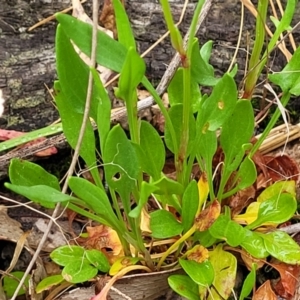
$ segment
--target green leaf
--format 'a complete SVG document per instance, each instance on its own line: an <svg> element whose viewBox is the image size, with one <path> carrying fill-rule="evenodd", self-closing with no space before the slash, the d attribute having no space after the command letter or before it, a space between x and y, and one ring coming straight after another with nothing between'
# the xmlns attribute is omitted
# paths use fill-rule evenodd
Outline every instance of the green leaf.
<svg viewBox="0 0 300 300"><path fill-rule="evenodd" d="M182 195L184 191L184 190L183 186L177 181L171 179L167 177L163 177L158 180L159 181L153 182L153 185L160 189L157 192L156 190L156 194L161 195L173 195L171 194Z"/></svg>
<svg viewBox="0 0 300 300"><path fill-rule="evenodd" d="M278 224L282 223L288 220L293 216L295 212L297 207L297 203L294 197L290 194L286 193L275 195L271 198L262 202L259 207L258 215L256 220L247 226L248 229L252 229L258 227L263 224L269 222L273 223Z"/></svg>
<svg viewBox="0 0 300 300"><path fill-rule="evenodd" d="M265 258L270 255L268 251L267 251L262 237L257 233L249 230L245 228L245 239L242 241L241 246L243 248L252 256L256 258L261 259Z"/></svg>
<svg viewBox="0 0 300 300"><path fill-rule="evenodd" d="M74 261L68 264L63 268L62 273L63 278L67 281L75 284L78 283L83 283L91 279L96 276L98 272L97 268L94 267L87 263L83 262L79 260L80 261Z"/></svg>
<svg viewBox="0 0 300 300"><path fill-rule="evenodd" d="M220 215L217 220L213 223L209 229L210 234L214 237L218 239L222 239L226 241L230 246L235 247L239 246L243 241L245 238L245 231L243 227L235 222L231 220L226 216L224 215Z"/></svg>
<svg viewBox="0 0 300 300"><path fill-rule="evenodd" d="M157 132L152 125L145 121L141 121L140 132L140 146L141 154L140 161L142 170L146 173L153 177L154 180L158 180L159 178L165 162L165 148L161 138Z"/></svg>
<svg viewBox="0 0 300 300"><path fill-rule="evenodd" d="M217 150L217 137L216 132L212 131L207 131L203 133L202 132L198 132L197 137L197 141L194 146L197 147L197 159L200 166L202 166L202 171L206 173L207 177L207 181L209 185L209 188L211 199L215 198L214 194L213 177L213 167L212 162L213 164L213 158Z"/></svg>
<svg viewBox="0 0 300 300"><path fill-rule="evenodd" d="M299 77L300 63L300 48L298 47L296 51L294 53L291 59L284 68L281 72L269 75L269 80L280 87L281 88L283 92L293 91L293 95L298 96L300 95Z"/></svg>
<svg viewBox="0 0 300 300"><path fill-rule="evenodd" d="M104 164L105 172L105 177L109 186L114 189L118 192L122 194L129 194L133 189L136 185L136 181L138 176L139 171L139 167L138 160L135 150L130 141L128 140L124 131L119 124L111 129L107 137L103 155Z"/></svg>
<svg viewBox="0 0 300 300"><path fill-rule="evenodd" d="M100 142L100 146L101 152L102 154L104 151L104 147L106 140L108 134L111 126L111 101L108 95L106 90L103 85L101 80L100 80L98 72L94 69L91 69L94 81L94 86L93 88L95 91L99 96L99 98L97 98L98 102L97 115L97 125Z"/></svg>
<svg viewBox="0 0 300 300"><path fill-rule="evenodd" d="M109 226L116 230L120 229L118 224L119 222L113 210L110 202L107 195L104 191L87 180L77 177L71 177L68 182L69 186L74 193L80 198L98 215L103 218L104 224Z"/></svg>
<svg viewBox="0 0 300 300"><path fill-rule="evenodd" d="M199 285L204 286L210 286L214 280L214 278L215 274L214 269L210 261L206 261L201 263L191 260L187 260L179 259L179 262L181 266L188 275L193 281Z"/></svg>
<svg viewBox="0 0 300 300"><path fill-rule="evenodd" d="M167 90L168 92L169 102L171 106L175 105L176 104L182 104L183 102L183 69L179 68L176 72L171 81L169 85ZM201 95L200 90L198 85L195 81L191 80L190 84L191 92L191 98L192 112L195 113L199 110L201 98Z"/></svg>
<svg viewBox="0 0 300 300"><path fill-rule="evenodd" d="M242 160L245 150L243 149L243 145L249 143L251 138L253 134L254 126L254 120L253 109L250 101L246 100L239 100L237 103L235 108L230 117L223 123L220 139L220 143L225 155L224 167L226 171L227 170L234 171L239 165Z"/></svg>
<svg viewBox="0 0 300 300"><path fill-rule="evenodd" d="M256 168L254 162L247 156L242 162L240 166L236 176L235 179L238 183L236 188L240 190L244 189L252 185L255 181L257 177L257 176Z"/></svg>
<svg viewBox="0 0 300 300"><path fill-rule="evenodd" d="M102 252L95 249L85 250L85 255L89 262L100 271L104 273L108 273L110 266L109 262L107 258Z"/></svg>
<svg viewBox="0 0 300 300"><path fill-rule="evenodd" d="M123 65L117 89L115 89L115 93L118 98L125 100L128 105L131 103L126 101L130 101L132 97L132 94L136 92L136 89L138 85L142 80L146 68L145 63L138 53L131 47L128 50L125 61L124 65ZM133 103L130 104L133 105Z"/></svg>
<svg viewBox="0 0 300 300"><path fill-rule="evenodd" d="M129 214L129 216L133 218L137 218L140 216L142 209L146 204L148 200L150 195L155 192L159 189L152 184L148 184L150 183L143 181L141 184L140 194L140 198L138 204Z"/></svg>
<svg viewBox="0 0 300 300"><path fill-rule="evenodd" d="M199 298L198 285L186 275L170 275L172 276L168 277L168 282L171 288L178 294L189 300L199 300Z"/></svg>
<svg viewBox="0 0 300 300"><path fill-rule="evenodd" d="M212 65L210 65L208 61L210 57L212 45L212 44L211 40L202 46L201 50L199 50L199 43L197 39L195 39L192 50L191 59L191 74L193 79L199 84L209 86L215 86L217 83L219 79L215 78L214 75L214 69Z"/></svg>
<svg viewBox="0 0 300 300"><path fill-rule="evenodd" d="M295 181L291 180L287 181L279 181L274 183L270 186L263 190L261 194L258 196L257 200L258 202L262 202L271 198L275 196L279 195L283 193L288 193L292 195L290 196L296 197L296 185Z"/></svg>
<svg viewBox="0 0 300 300"><path fill-rule="evenodd" d="M230 117L235 107L237 100L237 89L235 83L233 79L230 75L226 74L218 81L211 94L204 102L197 118L197 132L205 133L207 130L214 131L223 125L224 121Z"/></svg>
<svg viewBox="0 0 300 300"><path fill-rule="evenodd" d="M184 230L184 232L188 231L191 227L193 225L196 214L198 209L199 203L199 196L197 182L193 179L189 184L184 192L182 200L182 222Z"/></svg>
<svg viewBox="0 0 300 300"><path fill-rule="evenodd" d="M74 200L76 201L77 199L68 195L62 193L56 189L50 187L45 185L28 186L24 186L14 185L9 183L5 183L5 187L23 196L36 203L38 203L47 208L54 208L56 203L70 201Z"/></svg>
<svg viewBox="0 0 300 300"><path fill-rule="evenodd" d="M158 210L151 213L150 214L150 228L152 232L152 237L160 239L173 237L178 235L182 232L183 228L182 224L178 222L175 218L173 214L172 215L169 211L163 210Z"/></svg>
<svg viewBox="0 0 300 300"><path fill-rule="evenodd" d="M60 82L55 82L54 87L56 104L57 104L62 121L63 129L65 135L68 142L73 149L76 147L81 127L82 126L83 114L76 112L72 103L69 99L73 94L65 94L62 89ZM84 159L92 174L95 181L99 186L101 181L97 168L90 168L96 165L95 143L95 139L94 132L92 126L90 122L88 122L85 132L80 150L80 156Z"/></svg>
<svg viewBox="0 0 300 300"><path fill-rule="evenodd" d="M300 264L300 248L298 244L286 233L282 231L277 230L270 233L264 234L260 234L264 241L266 249L272 256L283 262L287 264Z"/></svg>
<svg viewBox="0 0 300 300"><path fill-rule="evenodd" d="M204 231L197 231L193 236L193 241L197 241L203 246L206 248L210 247L215 244L216 244L217 240L217 239L212 236L209 231L210 230L206 230Z"/></svg>
<svg viewBox="0 0 300 300"><path fill-rule="evenodd" d="M156 195L160 195L164 196L160 198L164 205L167 204L173 206L180 214L181 212L181 206L177 198L172 196L176 195L181 196L183 195L184 189L182 185L178 182L164 176L157 181L152 183L154 186L158 188L155 192Z"/></svg>
<svg viewBox="0 0 300 300"><path fill-rule="evenodd" d="M41 281L40 281L36 287L36 293L40 293L44 291L50 290L53 286L60 284L64 281L64 279L61 274L57 275L48 276Z"/></svg>
<svg viewBox="0 0 300 300"><path fill-rule="evenodd" d="M200 54L205 63L208 64L210 59L213 45L213 41L209 40L211 41L208 41L204 44L202 46L200 50ZM208 67L211 68L213 71L213 66ZM199 46L199 43L198 44Z"/></svg>
<svg viewBox="0 0 300 300"><path fill-rule="evenodd" d="M103 32L98 30L97 35L97 55L96 59L98 64L117 72L120 72L124 62L127 50L122 44L116 41ZM91 52L92 38L92 26L75 18L65 14L56 14L56 19L57 19L66 35L77 45L82 52L89 56L90 56Z"/></svg>
<svg viewBox="0 0 300 300"><path fill-rule="evenodd" d="M71 262L71 261L82 260L85 251L83 247L78 246L74 245L70 246L71 245L67 245L57 248L51 252L50 257L56 264L63 266L65 266Z"/></svg>
<svg viewBox="0 0 300 300"><path fill-rule="evenodd" d="M232 254L222 249L222 244L219 244L214 250L210 252L210 256L209 261L210 261L215 273L215 276L213 282L214 289L211 289L211 296L207 299L228 299L233 289L235 284L237 267L237 262L236 257Z"/></svg>
<svg viewBox="0 0 300 300"><path fill-rule="evenodd" d="M61 89L64 95L64 101L58 103L63 109L65 104L68 108L77 113L82 114L84 113L85 102L87 93L88 80L90 71L88 66L83 61L76 52L69 38L64 32L61 25L58 25L56 33L56 66ZM90 115L95 121L97 117L97 107L98 103L94 97L92 97ZM59 106L59 111L60 113L61 108Z"/></svg>
<svg viewBox="0 0 300 300"><path fill-rule="evenodd" d="M55 84L55 98L62 121L63 129L65 135L69 143L73 149L76 147L82 123L87 92L89 73L90 71L88 66L83 61L76 52L69 38L62 29L60 24L57 29L56 38L56 57L57 71L60 82ZM82 144L80 150L80 155L85 161L97 185L102 186L101 180L97 168L91 168L96 165L95 142L94 132L91 123L88 121L86 128ZM98 94L99 88L92 88L90 115L94 120L97 120L98 106L99 100L103 94Z"/></svg>
<svg viewBox="0 0 300 300"><path fill-rule="evenodd" d="M60 186L57 177L49 173L40 166L31 162L24 160L16 159L12 159L10 162L9 172L9 176L11 183L15 185L28 186L28 187L36 185L42 185L46 183L48 186L60 191Z"/></svg>
<svg viewBox="0 0 300 300"><path fill-rule="evenodd" d="M131 47L136 48L134 35L133 34L130 24L129 20L124 7L120 1L118 0L113 0L113 4L114 8L115 16L116 23L118 36L118 41L128 49Z"/></svg>
<svg viewBox="0 0 300 300"><path fill-rule="evenodd" d="M178 146L177 148L179 149L179 145L181 137L183 122L183 105L181 104L178 104L174 105L169 109L169 113L173 126L175 130L176 137L176 141ZM189 143L187 151L187 156L191 152L194 141L195 143L196 129L196 124L195 119L192 113L190 111L189 130ZM169 130L167 126L165 129L165 142L168 148L168 149L174 153L174 149L173 142L170 131Z"/></svg>
<svg viewBox="0 0 300 300"><path fill-rule="evenodd" d="M10 274L15 277L4 276L3 281L3 289L7 297L12 297L14 294L19 284L19 282L22 278L24 274L25 273L20 271L10 272ZM24 284L26 288L29 288L29 284L30 276L28 275L27 274ZM17 295L23 295L26 293L24 289L22 288L21 288L18 293Z"/></svg>
<svg viewBox="0 0 300 300"><path fill-rule="evenodd" d="M240 295L239 300L244 300L244 298L248 297L250 294L255 285L256 281L256 272L257 266L254 262L252 265L251 272L249 273L244 281Z"/></svg>

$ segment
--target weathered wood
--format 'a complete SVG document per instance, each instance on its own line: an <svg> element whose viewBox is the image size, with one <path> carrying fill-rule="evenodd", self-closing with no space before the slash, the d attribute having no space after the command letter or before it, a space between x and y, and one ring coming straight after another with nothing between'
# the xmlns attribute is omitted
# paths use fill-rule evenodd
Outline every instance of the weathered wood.
<svg viewBox="0 0 300 300"><path fill-rule="evenodd" d="M58 116L45 85L51 88L56 77L54 46L56 21L52 21L31 32L25 31L31 26L42 19L69 6L70 0L35 1L17 0L1 0L0 12L0 87L3 91L6 99L5 112L0 121L1 128L13 129L27 131L42 127L56 120ZM217 69L217 74L221 74L228 68L238 36L240 13L240 4L238 0L216 0L209 15L200 31L199 37L201 43L211 39L214 43L212 63ZM145 50L161 36L166 30L158 1L152 0L141 0L137 1L127 0L126 5L139 46L141 53ZM154 84L158 82L171 58L174 53L167 39L150 53L146 57L147 67L147 74ZM191 1L181 29L184 33L188 27L196 1ZM184 0L170 1L176 22L180 15ZM241 71L245 64L246 50L246 40L244 36L238 58ZM251 37L254 20L247 11L244 26L244 32L249 31ZM281 67L285 61L281 59L277 66ZM85 8L89 10L90 3L86 3Z"/></svg>
<svg viewBox="0 0 300 300"><path fill-rule="evenodd" d="M56 77L54 45L56 21L52 21L30 32L26 30L38 21L69 6L71 0L46 0L29 2L25 0L1 0L0 10L0 87L3 91L6 101L4 114L0 119L1 128L29 131L46 126L58 118L58 114L53 104L45 85L51 88ZM208 40L214 40L213 54L211 61L215 67L217 76L223 74L227 69L231 61L238 36L240 17L240 2L236 0L215 0L209 14L199 32L199 38L201 45ZM158 39L166 30L160 6L156 0L141 0L137 1L127 0L126 6L138 44L140 52L144 51ZM174 53L167 38L150 53L146 56L147 68L147 77L156 85L163 74ZM253 31L254 19L246 9L244 25L244 32L237 59L239 65L238 82L243 76L243 70L245 66L247 41L246 35L248 31L250 38L254 35ZM184 21L180 28L185 33L190 23L196 1L190 1ZM179 20L184 1L180 0L170 1L175 21ZM282 55L278 55L273 69L279 70L286 62ZM84 5L86 11L90 10L91 0ZM299 30L295 32L296 40L300 40Z"/></svg>

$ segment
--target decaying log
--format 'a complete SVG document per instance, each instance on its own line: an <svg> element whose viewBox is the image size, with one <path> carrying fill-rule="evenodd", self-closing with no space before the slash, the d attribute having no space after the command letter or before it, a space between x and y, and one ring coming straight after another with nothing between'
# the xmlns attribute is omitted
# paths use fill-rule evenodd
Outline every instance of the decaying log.
<svg viewBox="0 0 300 300"><path fill-rule="evenodd" d="M52 87L56 78L55 65L55 50L54 46L56 21L51 21L29 33L27 29L40 20L69 6L71 0L42 0L38 1L16 0L2 0L0 8L0 87L3 91L6 100L4 114L0 119L0 127L4 129L13 129L23 131L29 131L49 125L59 117L52 100L45 86ZM216 74L221 75L226 71L231 61L237 41L239 29L241 4L239 0L215 0L208 15L198 34L201 45L208 40L214 40L213 52L211 62L216 69ZM160 37L166 30L159 3L155 0L141 0L137 1L127 0L126 6L138 44L139 50L142 53ZM164 73L174 53L167 38L150 53L145 58L147 65L147 76L156 86ZM245 11L244 31L237 59L239 66L238 82L242 79L246 60L247 43L254 35L253 28L255 20L246 9ZM180 28L183 33L187 31L197 1L190 1L184 20ZM183 7L184 0L174 0L170 2L175 21L178 21ZM276 53L276 63L271 67L279 71L286 62L283 56ZM83 5L89 14L91 4L91 0ZM299 30L294 33L296 40L300 40Z"/></svg>
<svg viewBox="0 0 300 300"><path fill-rule="evenodd" d="M13 129L27 131L43 127L57 119L58 115L45 85L51 88L56 77L54 46L56 21L52 21L30 32L26 32L28 28L40 20L69 6L71 0L41 0L37 1L17 0L1 0L0 12L0 87L3 91L6 99L5 113L0 120L1 128ZM200 42L203 43L208 40L214 40L214 45L212 63L217 69L217 74L221 74L228 68L238 36L240 17L240 2L236 0L216 0L213 4L209 15L199 33ZM160 37L166 30L158 0L141 0L137 1L127 0L126 5L139 46L140 52L144 51ZM146 57L147 67L147 75L153 83L157 84L171 58L174 53L167 38ZM254 19L246 10L244 26L244 35L238 57L238 62L242 71L245 64L247 41L245 37L247 31L252 38ZM175 21L178 21L183 5L183 0L170 1ZM196 1L191 1L181 29L184 33L188 28ZM281 58L277 64L278 69L286 62ZM90 1L83 5L89 12Z"/></svg>

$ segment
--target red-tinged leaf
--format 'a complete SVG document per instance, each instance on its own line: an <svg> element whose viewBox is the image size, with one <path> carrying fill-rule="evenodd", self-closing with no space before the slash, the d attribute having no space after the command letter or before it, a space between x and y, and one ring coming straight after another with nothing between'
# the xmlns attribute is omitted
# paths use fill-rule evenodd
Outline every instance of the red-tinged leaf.
<svg viewBox="0 0 300 300"><path fill-rule="evenodd" d="M285 299L289 299L290 298L294 295L297 285L298 279L300 272L300 266L298 265L291 265L283 263L275 263L277 264L272 264L272 268L273 266L280 274L280 280L274 285L274 289L278 295Z"/></svg>
<svg viewBox="0 0 300 300"><path fill-rule="evenodd" d="M25 132L16 131L12 130L8 130L0 129L0 140L2 141L9 140L13 138L19 137L25 134L23 133Z"/></svg>
<svg viewBox="0 0 300 300"><path fill-rule="evenodd" d="M34 153L35 156L42 157L49 156L53 155L57 153L57 151L56 147L53 146L41 151ZM27 143L21 146L23 148L27 148L25 147L30 146L36 144L37 144L47 139L43 137L42 137Z"/></svg>
<svg viewBox="0 0 300 300"><path fill-rule="evenodd" d="M262 173L263 177L266 179L268 179L269 178L268 169L267 169L264 157L258 150L253 156L252 159L254 162L257 168L258 173ZM257 140L254 140L256 141L252 141L253 145Z"/></svg>
<svg viewBox="0 0 300 300"><path fill-rule="evenodd" d="M0 129L0 140L3 141L9 140L15 138L17 138L26 134L25 132L16 131L12 130L8 130ZM35 153L33 154L36 156L41 157L50 156L57 153L57 149L54 147L50 147L46 149ZM35 140L21 145L20 148L25 148L32 145L37 144L45 140L47 138L43 137L42 137Z"/></svg>
<svg viewBox="0 0 300 300"><path fill-rule="evenodd" d="M231 208L231 212L232 216L236 215L243 211L254 199L255 198L256 190L253 186L244 189L237 192L237 193L225 200L222 204L227 205Z"/></svg>
<svg viewBox="0 0 300 300"><path fill-rule="evenodd" d="M271 285L269 280L268 280L261 286L260 287L255 293L252 298L252 300L277 300L277 296L276 295L272 289Z"/></svg>
<svg viewBox="0 0 300 300"><path fill-rule="evenodd" d="M280 180L284 180L288 179L297 181L299 180L300 169L297 163L290 157L286 155L282 155L281 157L280 155L275 157L269 156L265 156L266 165L268 168L268 172L274 183L275 182Z"/></svg>
<svg viewBox="0 0 300 300"><path fill-rule="evenodd" d="M201 212L195 219L195 225L198 231L204 231L210 228L210 227L219 216L221 211L221 208L220 203L216 198L211 204L211 205Z"/></svg>

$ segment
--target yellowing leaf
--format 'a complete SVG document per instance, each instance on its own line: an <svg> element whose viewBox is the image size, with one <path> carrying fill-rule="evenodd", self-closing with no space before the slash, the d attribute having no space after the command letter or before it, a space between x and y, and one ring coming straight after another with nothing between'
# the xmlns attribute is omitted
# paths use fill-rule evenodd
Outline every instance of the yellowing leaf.
<svg viewBox="0 0 300 300"><path fill-rule="evenodd" d="M139 261L140 261L140 258L136 257L120 257L114 262L110 269L109 273L112 277L113 276L119 272L121 270L129 266L134 265Z"/></svg>
<svg viewBox="0 0 300 300"><path fill-rule="evenodd" d="M199 263L201 263L205 261L209 258L209 252L206 248L201 245L196 245L190 250L189 250L186 252L188 260L193 260Z"/></svg>
<svg viewBox="0 0 300 300"><path fill-rule="evenodd" d="M259 202L252 202L247 208L245 213L243 214L235 215L232 219L240 224L249 224L256 220L258 215L258 212L260 204Z"/></svg>
<svg viewBox="0 0 300 300"><path fill-rule="evenodd" d="M295 181L291 180L289 181L279 181L273 184L267 188L258 196L257 200L258 202L262 202L273 197L274 195L278 195L283 193L283 192L291 194L294 197L296 197L296 192Z"/></svg>
<svg viewBox="0 0 300 300"><path fill-rule="evenodd" d="M236 276L237 265L237 261L234 255L222 249L222 244L219 244L214 250L210 252L210 256L209 260L213 267L215 275L213 283L214 289L212 289L208 300L219 300L228 299L230 295L235 284Z"/></svg>
<svg viewBox="0 0 300 300"><path fill-rule="evenodd" d="M207 173L203 172L198 182L199 200L199 209L198 207L199 211L206 200L208 196L209 192L209 187L206 174Z"/></svg>

